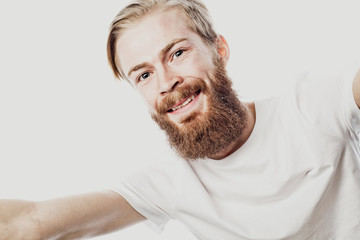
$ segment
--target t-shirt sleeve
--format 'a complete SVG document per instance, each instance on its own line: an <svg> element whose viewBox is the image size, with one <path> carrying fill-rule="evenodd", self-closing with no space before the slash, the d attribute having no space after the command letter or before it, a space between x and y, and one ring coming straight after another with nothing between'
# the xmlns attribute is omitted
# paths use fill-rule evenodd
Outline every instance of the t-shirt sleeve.
<svg viewBox="0 0 360 240"><path fill-rule="evenodd" d="M356 72L360 65L356 64L344 72L340 72L336 74L332 73L311 72L305 74L295 82L294 90L295 92L295 106L302 118L312 126L314 127L314 131L320 131L327 135L330 135L342 139L349 138L359 141L360 125L360 111L355 102L352 90L352 85Z"/></svg>
<svg viewBox="0 0 360 240"><path fill-rule="evenodd" d="M111 188L111 190L118 193L127 200L132 207L146 218L147 225L157 232L161 232L170 218L174 207L174 192L176 181L176 175L177 177L176 168L172 164L166 163L150 167L132 175L129 177L123 180L115 187Z"/></svg>

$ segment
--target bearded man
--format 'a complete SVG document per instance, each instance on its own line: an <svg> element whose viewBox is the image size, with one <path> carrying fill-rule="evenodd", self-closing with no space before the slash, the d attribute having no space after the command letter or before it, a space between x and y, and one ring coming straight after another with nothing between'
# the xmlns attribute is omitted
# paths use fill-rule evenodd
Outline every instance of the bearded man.
<svg viewBox="0 0 360 240"><path fill-rule="evenodd" d="M161 230L170 218L183 222L198 239L357 239L360 235L360 146L360 74L357 67L341 77L325 78L310 75L296 83L293 90L280 97L253 102L241 102L231 87L231 82L225 70L229 55L229 48L224 37L215 33L205 6L197 0L138 0L125 7L113 21L108 41L108 56L110 64L116 76L129 82L145 99L152 117L166 133L170 144L180 157L138 173L122 181L117 188L107 191L40 202L12 201L0 201L0 232L3 239L72 239L95 236L113 231L134 223L146 220L149 224Z"/></svg>

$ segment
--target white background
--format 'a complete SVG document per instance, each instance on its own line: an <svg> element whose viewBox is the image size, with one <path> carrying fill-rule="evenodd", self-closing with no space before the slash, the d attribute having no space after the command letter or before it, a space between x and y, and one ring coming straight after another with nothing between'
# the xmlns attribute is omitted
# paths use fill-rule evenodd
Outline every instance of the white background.
<svg viewBox="0 0 360 240"><path fill-rule="evenodd" d="M107 63L105 48L109 24L116 14L127 2L118 0L97 1L91 0L34 1L18 0L0 0L0 198L17 198L33 200L41 200L106 188L138 168L171 155L163 136L151 121L141 100L126 83L115 80ZM205 1L213 17L218 32L224 35L228 41L231 53L228 69L240 96L250 99L267 97L280 91L299 73L305 70L329 70L342 69L360 59L360 16L357 1L340 0L332 1L304 0L300 1L276 0L232 1L228 0L214 1ZM171 222L162 234L153 233L144 223L113 234L97 238L102 240L111 239L194 239L184 227L178 223Z"/></svg>

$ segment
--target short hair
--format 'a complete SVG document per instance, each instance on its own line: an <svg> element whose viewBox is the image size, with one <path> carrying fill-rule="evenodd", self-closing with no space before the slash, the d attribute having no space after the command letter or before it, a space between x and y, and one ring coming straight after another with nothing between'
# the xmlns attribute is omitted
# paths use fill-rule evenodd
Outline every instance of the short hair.
<svg viewBox="0 0 360 240"><path fill-rule="evenodd" d="M205 5L199 0L134 0L117 14L117 15L111 24L107 45L107 55L109 63L115 76L120 79L126 79L121 69L118 69L116 65L116 43L122 32L127 29L130 25L141 21L145 16L158 10L167 10L173 8L179 10L192 31L198 34L204 42L210 46L215 46L217 37L217 35L215 31L208 11Z"/></svg>

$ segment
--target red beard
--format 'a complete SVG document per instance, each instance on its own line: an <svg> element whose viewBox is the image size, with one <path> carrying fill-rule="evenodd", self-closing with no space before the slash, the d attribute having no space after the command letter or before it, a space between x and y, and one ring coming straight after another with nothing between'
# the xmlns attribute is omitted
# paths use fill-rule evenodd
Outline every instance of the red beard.
<svg viewBox="0 0 360 240"><path fill-rule="evenodd" d="M191 160L211 157L218 153L240 137L246 125L247 119L246 110L243 104L239 101L235 92L232 88L232 83L227 75L221 61L214 61L215 69L209 77L210 81L210 86L207 85L205 81L201 79L197 79L188 84L184 83L176 88L170 95L163 99L160 105L156 107L157 114L152 114L152 118L158 123L159 127L166 132L171 147L175 149L180 156L186 159ZM181 120L180 124L173 123L167 115L168 110L178 101L197 92L207 95L208 99L206 113L195 112Z"/></svg>

